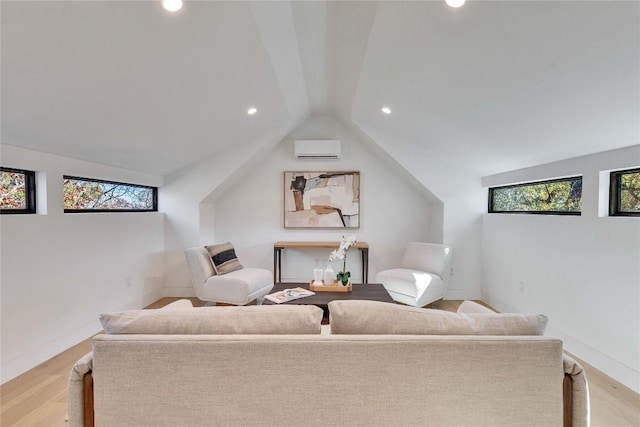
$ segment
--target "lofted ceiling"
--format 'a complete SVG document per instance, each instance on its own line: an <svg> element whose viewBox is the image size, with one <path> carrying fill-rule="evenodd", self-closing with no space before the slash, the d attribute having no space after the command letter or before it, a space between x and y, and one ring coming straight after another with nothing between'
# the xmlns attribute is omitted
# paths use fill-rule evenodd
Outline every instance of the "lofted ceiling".
<svg viewBox="0 0 640 427"><path fill-rule="evenodd" d="M166 13L157 1L1 1L1 142L163 176L229 149L262 140L265 135L285 135L313 114L329 114L352 126L378 130L380 135L389 135L408 152L426 153L448 159L479 176L640 143L640 3L636 1L469 1L460 9L451 9L441 0L416 2L328 1L255 2L233 1L187 1L177 14ZM380 113L382 105L392 108L390 116ZM246 114L251 105L259 110L253 117Z"/></svg>

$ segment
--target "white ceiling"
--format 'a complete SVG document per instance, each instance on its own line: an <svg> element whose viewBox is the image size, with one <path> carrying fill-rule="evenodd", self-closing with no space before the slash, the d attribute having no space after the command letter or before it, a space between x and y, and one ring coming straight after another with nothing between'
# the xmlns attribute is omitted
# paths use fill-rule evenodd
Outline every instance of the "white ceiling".
<svg viewBox="0 0 640 427"><path fill-rule="evenodd" d="M234 146L260 141L266 135L284 135L311 115L331 113L344 122L392 135L407 149L455 159L460 166L480 176L640 143L640 1L469 1L461 9L450 9L443 1L403 2L301 1L297 2L187 1L180 12L171 16L155 1L1 1L1 25L2 142L163 176ZM379 111L386 104L394 113L384 117ZM250 105L260 109L254 117L245 113Z"/></svg>

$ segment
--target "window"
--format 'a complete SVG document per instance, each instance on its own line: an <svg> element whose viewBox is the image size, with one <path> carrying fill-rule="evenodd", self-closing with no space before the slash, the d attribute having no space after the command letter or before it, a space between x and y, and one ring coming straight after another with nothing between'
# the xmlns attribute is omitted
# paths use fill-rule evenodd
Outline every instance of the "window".
<svg viewBox="0 0 640 427"><path fill-rule="evenodd" d="M157 188L153 187L70 176L64 176L63 186L64 200L64 212L68 213L79 212L136 212L157 211Z"/></svg>
<svg viewBox="0 0 640 427"><path fill-rule="evenodd" d="M610 207L609 214L612 216L640 216L640 168L627 170L611 172L610 177L610 190L609 203Z"/></svg>
<svg viewBox="0 0 640 427"><path fill-rule="evenodd" d="M36 214L35 182L35 172L31 171L6 168L2 167L0 170L0 214Z"/></svg>
<svg viewBox="0 0 640 427"><path fill-rule="evenodd" d="M581 215L582 201L582 177L571 177L561 179L498 187L489 189L489 213L520 213L566 215Z"/></svg>

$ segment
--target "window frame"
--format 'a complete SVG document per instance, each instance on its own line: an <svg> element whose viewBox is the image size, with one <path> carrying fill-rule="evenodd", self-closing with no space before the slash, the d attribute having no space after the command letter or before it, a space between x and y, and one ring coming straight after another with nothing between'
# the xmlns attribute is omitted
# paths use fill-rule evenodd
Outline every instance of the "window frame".
<svg viewBox="0 0 640 427"><path fill-rule="evenodd" d="M0 208L0 214L37 214L36 207L37 209L36 200L36 175L35 171L4 167L0 167L0 172L19 173L25 175L25 199L26 209L14 209Z"/></svg>
<svg viewBox="0 0 640 427"><path fill-rule="evenodd" d="M67 175L63 175L63 188L64 186L64 181L68 179L99 183L117 185L125 185L125 186L142 188L151 189L153 194L153 198L152 202L153 206L151 209L70 209L64 208L64 200L63 205L64 213L118 213L141 212L158 212L158 187L115 181L92 178Z"/></svg>
<svg viewBox="0 0 640 427"><path fill-rule="evenodd" d="M535 185L569 181L580 179L582 182L583 176L581 175L576 175L567 177L529 182L492 187L488 188L488 213L509 214L542 215L578 216L582 216L582 210L577 212L571 211L517 211L495 210L493 209L494 199L494 191L498 189L523 187Z"/></svg>
<svg viewBox="0 0 640 427"><path fill-rule="evenodd" d="M640 216L640 212L628 212L620 210L621 201L621 181L620 176L631 173L640 173L640 168L632 168L630 169L619 170L610 172L609 185L609 216L633 217Z"/></svg>

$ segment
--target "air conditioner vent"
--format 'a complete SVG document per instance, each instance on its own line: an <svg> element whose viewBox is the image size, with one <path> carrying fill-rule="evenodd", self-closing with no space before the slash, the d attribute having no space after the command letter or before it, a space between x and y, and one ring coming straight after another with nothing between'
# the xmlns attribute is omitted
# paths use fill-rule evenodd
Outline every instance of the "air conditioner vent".
<svg viewBox="0 0 640 427"><path fill-rule="evenodd" d="M341 151L341 142L338 140L297 140L295 143L295 157L300 160L335 160L339 159Z"/></svg>

